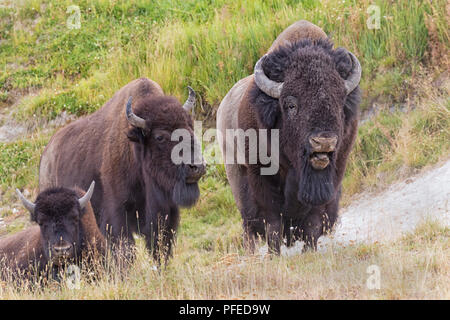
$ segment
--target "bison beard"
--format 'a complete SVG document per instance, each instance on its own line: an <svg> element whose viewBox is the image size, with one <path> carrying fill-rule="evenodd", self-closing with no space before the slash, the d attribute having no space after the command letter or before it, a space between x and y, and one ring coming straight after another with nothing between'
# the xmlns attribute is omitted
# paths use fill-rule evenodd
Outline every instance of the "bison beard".
<svg viewBox="0 0 450 320"><path fill-rule="evenodd" d="M302 170L299 181L298 199L302 204L316 206L323 205L329 202L334 198L335 190L334 183L336 175L336 168L333 160L324 170L317 170L312 167L310 161L305 159L302 166Z"/></svg>
<svg viewBox="0 0 450 320"><path fill-rule="evenodd" d="M186 172L185 168L180 167L179 172L179 176L175 184L172 195L172 199L174 203L182 207L190 207L194 205L198 199L200 194L198 183L186 183Z"/></svg>
<svg viewBox="0 0 450 320"><path fill-rule="evenodd" d="M199 197L200 193L199 188L197 183L187 183L184 181L178 181L175 185L173 192L172 198L174 202L178 205L182 207L190 207L195 204L195 203Z"/></svg>

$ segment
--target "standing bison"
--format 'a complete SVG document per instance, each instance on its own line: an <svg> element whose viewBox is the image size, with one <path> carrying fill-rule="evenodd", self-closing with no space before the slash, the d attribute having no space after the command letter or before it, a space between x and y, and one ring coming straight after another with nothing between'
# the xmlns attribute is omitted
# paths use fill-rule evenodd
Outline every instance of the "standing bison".
<svg viewBox="0 0 450 320"><path fill-rule="evenodd" d="M316 249L318 238L333 226L337 218L341 186L348 156L357 134L358 118L358 109L361 94L358 86L361 75L361 67L356 57L344 48L333 49L333 44L319 27L306 21L298 21L282 32L267 53L256 63L254 74L239 81L228 93L220 104L217 117L220 145L224 158L235 160L231 162L225 161L227 176L243 220L245 243L253 250L256 235L267 236L270 252L279 253L282 237L286 238L288 247L297 239L304 240L307 247ZM278 145L274 146L270 143L266 146L270 152L279 154L279 170L273 175L262 175L261 168L268 167L259 160L254 163L248 161L255 149L247 139L243 150L246 155L245 163L237 163L238 155L235 151L236 139L229 139L226 130L242 131L266 129L269 135L276 129L279 137ZM280 149L273 151L271 147Z"/></svg>
<svg viewBox="0 0 450 320"><path fill-rule="evenodd" d="M86 193L80 189L56 188L47 189L40 193L34 203L28 200L17 190L17 193L23 204L30 213L31 220L37 224L13 235L0 239L0 262L3 267L0 272L2 277L6 277L9 273L14 274L18 271L28 274L39 274L49 268L54 274L60 268L69 263L75 262L80 263L83 258L93 258L98 255L103 256L106 252L106 242L97 225L90 201L94 188L94 181Z"/></svg>
<svg viewBox="0 0 450 320"><path fill-rule="evenodd" d="M189 98L183 106L176 98L165 95L158 84L146 78L140 78L128 84L118 91L103 107L93 114L74 122L58 131L51 139L44 151L40 162L39 185L44 188L56 185L66 186L77 185L85 188L92 179L99 183L92 198L93 208L101 231L112 238L116 242L121 239L130 244L134 243L132 232L139 232L145 235L147 246L153 253L154 257L159 260L161 253L159 249L164 246L165 251L164 256L170 254L173 237L179 221L179 206L192 206L199 197L198 181L205 172L205 166L193 130L193 122L189 112L195 103L195 92L190 88ZM193 157L181 163L175 163L171 158L171 151L178 141L172 141L171 135L177 128L189 133Z"/></svg>

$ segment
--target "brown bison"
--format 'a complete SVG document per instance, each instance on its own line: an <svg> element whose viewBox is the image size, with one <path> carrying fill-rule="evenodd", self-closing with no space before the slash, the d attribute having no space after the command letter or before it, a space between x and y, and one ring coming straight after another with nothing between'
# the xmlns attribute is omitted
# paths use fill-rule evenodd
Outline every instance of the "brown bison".
<svg viewBox="0 0 450 320"><path fill-rule="evenodd" d="M189 97L183 106L175 97L165 96L160 86L152 80L140 78L124 86L99 110L64 127L53 136L44 151L40 161L39 184L41 189L56 185L66 186L77 185L85 188L92 179L98 183L92 199L92 205L101 231L106 235L111 236L114 242L123 239L130 244L134 243L132 233L140 233L145 236L148 248L153 251L154 257L159 260L161 246L166 250L164 256L170 254L173 237L179 221L179 206L192 206L199 197L198 181L205 172L205 166L193 129L193 121L189 112L195 103L195 92L189 87ZM172 133L179 128L190 135L189 148L192 153L188 161L177 163L172 160L172 149L181 142L172 140Z"/></svg>
<svg viewBox="0 0 450 320"><path fill-rule="evenodd" d="M288 247L295 239L304 240L308 248L316 248L318 238L326 231L330 230L337 218L341 186L348 156L354 142L357 132L360 97L359 83L361 75L361 67L356 57L344 48L333 49L333 44L320 28L304 20L295 23L282 32L265 55L256 63L254 74L241 80L230 90L221 103L217 115L217 125L220 145L224 158L235 160L230 163L225 162L227 175L238 207L242 215L246 244L253 250L256 235L267 236L270 251L279 253L282 237L286 238ZM249 138L242 149L246 155L244 164L236 161L238 153L228 154L229 150L235 150L236 139L228 138L226 131L237 129L242 131L266 129L269 134L279 134L278 150L270 150L271 142L267 146L269 153L279 153L279 168L274 175L261 175L261 168L268 167L259 160L252 163L247 160L252 156Z"/></svg>
<svg viewBox="0 0 450 320"><path fill-rule="evenodd" d="M90 201L94 188L93 181L87 193L79 189L51 188L40 193L34 203L28 201L17 189L16 191L23 204L30 213L32 221L38 224L12 235L0 239L0 260L3 267L3 276L9 272L21 271L27 274L34 273L39 273L47 269L56 271L68 263L80 263L83 257L91 257L105 254L106 242L97 225Z"/></svg>

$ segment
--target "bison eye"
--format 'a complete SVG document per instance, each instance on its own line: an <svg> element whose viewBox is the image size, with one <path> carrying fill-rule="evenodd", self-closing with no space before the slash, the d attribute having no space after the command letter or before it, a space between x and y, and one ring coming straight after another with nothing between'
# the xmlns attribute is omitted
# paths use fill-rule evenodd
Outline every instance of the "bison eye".
<svg viewBox="0 0 450 320"><path fill-rule="evenodd" d="M298 105L297 100L296 98L292 96L288 96L284 101L285 110L286 109L287 109L291 111L297 108Z"/></svg>
<svg viewBox="0 0 450 320"><path fill-rule="evenodd" d="M155 139L160 142L164 140L164 136L162 135L158 135L154 137L156 138Z"/></svg>

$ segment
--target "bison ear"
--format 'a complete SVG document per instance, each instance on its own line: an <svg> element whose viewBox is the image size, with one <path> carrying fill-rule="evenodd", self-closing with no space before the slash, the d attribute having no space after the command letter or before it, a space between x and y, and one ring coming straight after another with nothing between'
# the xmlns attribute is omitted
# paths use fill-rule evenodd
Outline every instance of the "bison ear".
<svg viewBox="0 0 450 320"><path fill-rule="evenodd" d="M341 47L340 47L333 51L333 58L335 63L336 69L341 77L344 80L348 78L352 70L352 62L348 54L347 50Z"/></svg>
<svg viewBox="0 0 450 320"><path fill-rule="evenodd" d="M127 136L130 141L139 143L143 143L144 139L144 134L141 128L134 128L130 129L127 133Z"/></svg>
<svg viewBox="0 0 450 320"><path fill-rule="evenodd" d="M265 103L261 103L257 106L258 108L258 112L259 120L264 127L268 129L274 128L280 113L280 109L279 102L278 100L267 96L268 97L263 100L270 100Z"/></svg>
<svg viewBox="0 0 450 320"><path fill-rule="evenodd" d="M280 114L281 110L279 104L279 100L269 96L263 92L255 85L251 93L250 98L250 103L255 109L258 117L258 121L262 127L269 129L274 128Z"/></svg>
<svg viewBox="0 0 450 320"><path fill-rule="evenodd" d="M37 222L37 217L35 213L30 212L30 221L38 223Z"/></svg>

